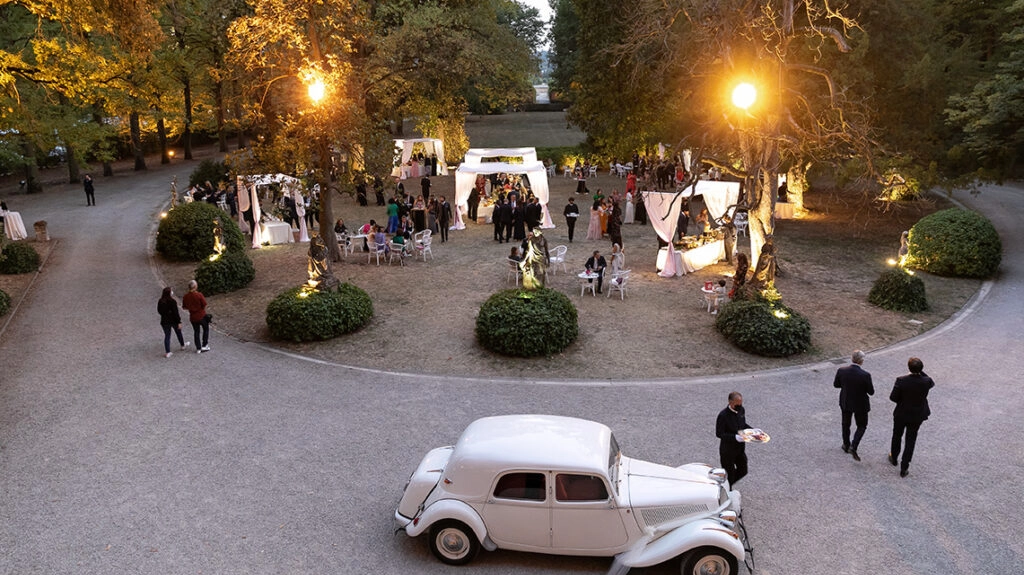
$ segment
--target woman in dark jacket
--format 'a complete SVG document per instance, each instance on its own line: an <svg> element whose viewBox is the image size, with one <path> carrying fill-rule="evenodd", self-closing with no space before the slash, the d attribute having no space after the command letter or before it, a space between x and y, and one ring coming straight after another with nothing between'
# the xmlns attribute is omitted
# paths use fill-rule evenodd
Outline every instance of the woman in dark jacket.
<svg viewBox="0 0 1024 575"><path fill-rule="evenodd" d="M160 316L160 321L164 334L165 357L169 358L173 354L170 350L171 333L172 328L176 335L182 350L191 345L184 341L183 335L181 329L182 324L177 300L174 297L173 291L171 287L165 287L158 303L157 310Z"/></svg>

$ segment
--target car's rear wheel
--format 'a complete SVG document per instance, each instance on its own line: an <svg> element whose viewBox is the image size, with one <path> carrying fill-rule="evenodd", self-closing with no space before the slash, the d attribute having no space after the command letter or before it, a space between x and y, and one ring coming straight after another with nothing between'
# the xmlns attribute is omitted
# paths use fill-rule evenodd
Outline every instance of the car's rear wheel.
<svg viewBox="0 0 1024 575"><path fill-rule="evenodd" d="M701 547L687 554L683 559L681 569L681 575L738 575L738 565L735 557L726 551L715 547Z"/></svg>
<svg viewBox="0 0 1024 575"><path fill-rule="evenodd" d="M430 529L430 546L433 553L440 561L452 565L464 565L471 561L479 550L479 542L470 528L459 521L449 520L436 523Z"/></svg>

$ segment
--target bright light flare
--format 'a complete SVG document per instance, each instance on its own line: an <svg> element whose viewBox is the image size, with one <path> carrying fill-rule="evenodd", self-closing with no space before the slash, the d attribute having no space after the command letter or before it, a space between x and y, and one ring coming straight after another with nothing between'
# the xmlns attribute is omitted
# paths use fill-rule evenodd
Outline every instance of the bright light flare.
<svg viewBox="0 0 1024 575"><path fill-rule="evenodd" d="M773 313L778 319L787 319L790 315L784 311L780 309L776 309Z"/></svg>
<svg viewBox="0 0 1024 575"><path fill-rule="evenodd" d="M898 262L894 259L893 258L889 258L887 261L888 265L892 266L896 266Z"/></svg>
<svg viewBox="0 0 1024 575"><path fill-rule="evenodd" d="M754 85L746 82L744 82L737 85L732 92L732 103L737 107L746 110L752 106L756 100L757 96L757 91Z"/></svg>
<svg viewBox="0 0 1024 575"><path fill-rule="evenodd" d="M163 219L165 219L168 215L168 213L166 212L161 212L160 214L160 218Z"/></svg>
<svg viewBox="0 0 1024 575"><path fill-rule="evenodd" d="M324 83L320 78L316 78L308 87L308 93L311 100L315 103L319 103L324 97L326 88Z"/></svg>

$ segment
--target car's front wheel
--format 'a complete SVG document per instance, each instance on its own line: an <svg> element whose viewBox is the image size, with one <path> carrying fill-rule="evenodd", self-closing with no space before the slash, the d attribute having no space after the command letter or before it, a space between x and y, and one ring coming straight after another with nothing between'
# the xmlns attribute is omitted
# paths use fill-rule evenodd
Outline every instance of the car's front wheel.
<svg viewBox="0 0 1024 575"><path fill-rule="evenodd" d="M701 547L690 552L682 560L681 575L738 575L738 565L735 557L726 551L715 547Z"/></svg>
<svg viewBox="0 0 1024 575"><path fill-rule="evenodd" d="M460 521L449 520L436 523L430 529L430 546L433 553L440 561L452 565L464 565L471 561L479 551L479 542L470 528Z"/></svg>

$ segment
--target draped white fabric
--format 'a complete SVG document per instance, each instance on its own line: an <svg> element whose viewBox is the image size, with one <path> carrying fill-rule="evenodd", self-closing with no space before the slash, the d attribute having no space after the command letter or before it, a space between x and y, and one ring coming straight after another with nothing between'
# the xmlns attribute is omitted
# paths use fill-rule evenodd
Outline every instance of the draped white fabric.
<svg viewBox="0 0 1024 575"><path fill-rule="evenodd" d="M486 162L474 165L464 163L460 165L456 172L455 200L457 211L454 229L465 229L465 224L462 220L462 214L468 212L468 198L473 189L477 175L501 173L514 174L525 174L529 180L531 189L541 205L543 210L543 220L540 227L547 229L555 227L548 210L549 188L546 169L542 162L537 161L529 164L511 164L500 162Z"/></svg>
<svg viewBox="0 0 1024 575"><path fill-rule="evenodd" d="M725 214L728 207L737 204L739 200L740 182L697 180L695 195L702 195L710 216L715 219L719 219ZM684 195L688 195L689 187L684 191Z"/></svg>
<svg viewBox="0 0 1024 575"><path fill-rule="evenodd" d="M263 242L262 232L260 222L262 215L258 194L258 186L277 183L282 184L289 184L296 188L301 189L301 180L284 174L265 174L267 175L238 176L236 182L237 193L239 207L238 220L240 228L246 224L243 213L252 207L253 217L256 224L251 231L252 237L252 249L259 249Z"/></svg>
<svg viewBox="0 0 1024 575"><path fill-rule="evenodd" d="M686 273L678 267L678 261L673 245L673 241L677 227L679 210L682 200L674 193L666 193L647 191L638 192L643 199L648 214L648 218L659 237L664 241L668 242L666 259L664 267L658 274L663 277L672 277Z"/></svg>
<svg viewBox="0 0 1024 575"><path fill-rule="evenodd" d="M290 187L290 195L295 203L297 216L298 216L300 233L299 242L306 242L310 241L305 218L305 201L300 189L298 186L287 186L286 189Z"/></svg>
<svg viewBox="0 0 1024 575"><path fill-rule="evenodd" d="M464 160L466 164L475 165L481 164L483 158L512 157L518 157L522 158L524 164L534 163L538 161L536 149L532 147L524 147L520 148L472 148L467 151Z"/></svg>
<svg viewBox="0 0 1024 575"><path fill-rule="evenodd" d="M448 168L444 160L444 144L442 140L430 138L418 138L414 139L394 139L396 149L401 148L402 152L401 157L401 164L404 165L411 160L414 145L418 143L423 144L425 150L428 157L432 154L436 154L438 161L438 171L439 175L445 176L449 175ZM401 173L400 166L397 172L397 176L401 177Z"/></svg>

